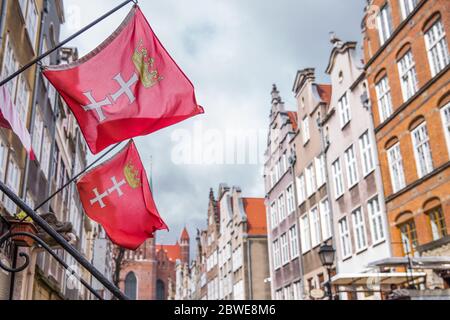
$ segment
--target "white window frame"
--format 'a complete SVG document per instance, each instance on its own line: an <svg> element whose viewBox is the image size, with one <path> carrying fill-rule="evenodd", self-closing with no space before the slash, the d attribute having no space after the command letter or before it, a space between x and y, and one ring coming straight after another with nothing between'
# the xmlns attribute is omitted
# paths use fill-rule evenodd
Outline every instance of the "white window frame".
<svg viewBox="0 0 450 320"><path fill-rule="evenodd" d="M316 181L315 174L314 163L313 162L306 168L305 172L306 184L306 192L308 199L316 190Z"/></svg>
<svg viewBox="0 0 450 320"><path fill-rule="evenodd" d="M317 188L319 188L326 183L325 164L325 158L323 154L319 155L321 156L315 158L316 179L317 183Z"/></svg>
<svg viewBox="0 0 450 320"><path fill-rule="evenodd" d="M387 75L386 75L376 83L375 87L377 96L377 100L380 122L382 123L388 118L392 115L393 111L392 101L390 88Z"/></svg>
<svg viewBox="0 0 450 320"><path fill-rule="evenodd" d="M298 188L297 193L299 205L300 205L306 201L306 187L304 174L301 174L298 178L297 176Z"/></svg>
<svg viewBox="0 0 450 320"><path fill-rule="evenodd" d="M446 141L449 158L450 160L450 102L444 106L440 109L441 119L442 124Z"/></svg>
<svg viewBox="0 0 450 320"><path fill-rule="evenodd" d="M287 215L288 215L292 214L295 210L295 202L294 195L293 184L292 184L288 186L286 190L287 211Z"/></svg>
<svg viewBox="0 0 450 320"><path fill-rule="evenodd" d="M332 164L333 181L334 187L335 199L337 199L343 195L344 193L344 187L345 189L344 183L342 169L340 161L340 158L337 158Z"/></svg>
<svg viewBox="0 0 450 320"><path fill-rule="evenodd" d="M375 155L373 146L371 136L367 130L365 133L360 136L359 140L360 150L362 161L362 165L363 173L364 177L365 177L375 170Z"/></svg>
<svg viewBox="0 0 450 320"><path fill-rule="evenodd" d="M273 201L270 206L271 220L272 230L276 228L278 225L278 217L277 206L277 202L275 201Z"/></svg>
<svg viewBox="0 0 450 320"><path fill-rule="evenodd" d="M298 257L299 255L299 245L297 227L295 223L289 230L288 232L289 234L290 252L290 256L292 260Z"/></svg>
<svg viewBox="0 0 450 320"><path fill-rule="evenodd" d="M329 198L324 198L320 203L320 213L322 232L322 237L323 241L330 239L332 236L331 212L330 203L328 199Z"/></svg>
<svg viewBox="0 0 450 320"><path fill-rule="evenodd" d="M281 258L280 243L278 239L273 242L274 266L275 270L279 269L281 266Z"/></svg>
<svg viewBox="0 0 450 320"><path fill-rule="evenodd" d="M310 250L311 248L310 227L309 222L309 218L308 214L303 215L305 216L300 217L300 226L301 230L300 234L301 238L302 252L304 254Z"/></svg>
<svg viewBox="0 0 450 320"><path fill-rule="evenodd" d="M387 3L386 5L381 8L379 13L377 17L377 26L379 37L380 42L380 46L381 46L389 39L392 34L392 19L391 10L389 4Z"/></svg>
<svg viewBox="0 0 450 320"><path fill-rule="evenodd" d="M344 152L344 156L346 165L347 175L348 189L350 189L357 184L359 179L358 177L358 173L356 156L355 149L353 145L352 145Z"/></svg>
<svg viewBox="0 0 450 320"><path fill-rule="evenodd" d="M32 48L35 49L36 43L36 37L37 37L39 14L35 0L30 0L28 1L27 10L25 21L26 27Z"/></svg>
<svg viewBox="0 0 450 320"><path fill-rule="evenodd" d="M356 252L357 253L358 253L366 249L368 245L366 228L365 223L364 213L362 207L359 207L352 211L351 217L352 215L353 235L355 240Z"/></svg>
<svg viewBox="0 0 450 320"><path fill-rule="evenodd" d="M289 254L289 248L288 237L286 233L285 233L280 236L281 247L281 261L283 266L289 263L290 259Z"/></svg>
<svg viewBox="0 0 450 320"><path fill-rule="evenodd" d="M309 117L307 116L305 116L302 121L303 137L303 144L305 145L309 142L310 138L310 132L309 121Z"/></svg>
<svg viewBox="0 0 450 320"><path fill-rule="evenodd" d="M17 194L19 193L21 174L20 168L15 160L11 154L10 154L8 163L8 167L6 175L6 184L13 192ZM8 210L10 214L14 215L17 211L17 205L8 197L4 194L4 207Z"/></svg>
<svg viewBox="0 0 450 320"><path fill-rule="evenodd" d="M351 118L351 111L348 99L348 95L347 92L339 99L338 104L339 117L340 121L341 129L344 127L350 122Z"/></svg>
<svg viewBox="0 0 450 320"><path fill-rule="evenodd" d="M383 213L381 209L380 203L378 194L370 199L367 203L367 208L369 217L371 234L372 236L372 245L375 245L385 240L385 234L386 236L385 227Z"/></svg>
<svg viewBox="0 0 450 320"><path fill-rule="evenodd" d="M421 178L426 175L433 171L433 165L430 141L426 124L425 120L424 122L411 131L411 136L413 147L416 164L418 177Z"/></svg>
<svg viewBox="0 0 450 320"><path fill-rule="evenodd" d="M347 217L345 217L340 220L338 224L339 226L340 241L341 247L341 252L342 258L343 260L349 258L352 254L352 250L350 234Z"/></svg>
<svg viewBox="0 0 450 320"><path fill-rule="evenodd" d="M387 150L387 154L392 185L393 193L395 193L404 188L406 184L403 166L403 161L399 142L398 142L388 149Z"/></svg>
<svg viewBox="0 0 450 320"><path fill-rule="evenodd" d="M450 56L448 48L448 44L446 40L446 34L442 22L441 18L433 24L433 25L425 34L425 41L432 77L433 77L446 67L450 62Z"/></svg>
<svg viewBox="0 0 450 320"><path fill-rule="evenodd" d="M412 13L418 2L418 0L399 0L400 4L401 12L402 16L402 20L404 20Z"/></svg>
<svg viewBox="0 0 450 320"><path fill-rule="evenodd" d="M402 92L403 100L405 102L409 100L418 90L418 83L416 70L415 66L415 62L411 50L408 50L398 62L397 64Z"/></svg>
<svg viewBox="0 0 450 320"><path fill-rule="evenodd" d="M9 32L7 32L5 42L5 48L3 56L2 67L2 77L3 79L15 72L18 68L18 63L15 54L14 49L10 40ZM11 102L14 103L15 99L17 84L17 77L5 83L8 92L10 96Z"/></svg>
<svg viewBox="0 0 450 320"><path fill-rule="evenodd" d="M8 161L7 162L8 156L8 152L9 150L6 143L1 139L0 140L0 180L3 182L5 182L6 178L5 173L6 175L6 168Z"/></svg>
<svg viewBox="0 0 450 320"><path fill-rule="evenodd" d="M313 207L312 207L310 211L310 221L311 241L311 246L314 248L320 244L321 242L321 227L320 223L319 210L317 205Z"/></svg>
<svg viewBox="0 0 450 320"><path fill-rule="evenodd" d="M278 223L281 223L286 217L286 205L285 201L284 192L280 192L282 193L279 195L277 203L278 203L278 209L279 219Z"/></svg>

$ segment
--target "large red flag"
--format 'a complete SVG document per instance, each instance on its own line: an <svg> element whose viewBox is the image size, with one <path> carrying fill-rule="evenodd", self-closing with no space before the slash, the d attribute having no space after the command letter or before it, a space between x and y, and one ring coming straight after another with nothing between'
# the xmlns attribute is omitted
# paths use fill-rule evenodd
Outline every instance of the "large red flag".
<svg viewBox="0 0 450 320"><path fill-rule="evenodd" d="M148 238L153 237L153 233L157 230L167 229L166 225L160 216L153 199L145 171L133 141L131 141L117 155L85 174L77 183L77 187L81 201L86 213L89 217L103 226L110 239L116 244L127 249L135 250Z"/></svg>
<svg viewBox="0 0 450 320"><path fill-rule="evenodd" d="M138 6L134 6L126 18L115 32L98 47L86 56L70 64L55 66L48 66L43 73L61 95L76 117L90 150L95 154L112 144L137 136L148 134L204 112L196 101L193 85L160 43Z"/></svg>

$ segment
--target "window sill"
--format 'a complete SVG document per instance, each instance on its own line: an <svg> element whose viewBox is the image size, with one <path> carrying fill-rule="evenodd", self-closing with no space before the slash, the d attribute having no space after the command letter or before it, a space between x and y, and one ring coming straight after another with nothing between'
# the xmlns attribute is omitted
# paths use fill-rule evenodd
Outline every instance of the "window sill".
<svg viewBox="0 0 450 320"><path fill-rule="evenodd" d="M344 193L341 194L337 196L335 196L335 201L339 201L344 195Z"/></svg>
<svg viewBox="0 0 450 320"><path fill-rule="evenodd" d="M355 255L359 255L363 253L368 250L368 247L366 246L363 248L362 248L355 252Z"/></svg>
<svg viewBox="0 0 450 320"><path fill-rule="evenodd" d="M365 179L370 175L375 172L375 167L373 168L371 168L368 172L363 174L363 179Z"/></svg>
<svg viewBox="0 0 450 320"><path fill-rule="evenodd" d="M341 126L341 131L345 130L349 125L351 121L351 120L352 119L348 120L345 124Z"/></svg>
<svg viewBox="0 0 450 320"><path fill-rule="evenodd" d="M343 262L348 260L352 258L352 255L348 255L348 256L342 258L342 260Z"/></svg>
<svg viewBox="0 0 450 320"><path fill-rule="evenodd" d="M372 244L372 248L374 248L380 245L386 241L386 240L387 239L383 238L381 239L376 242Z"/></svg>
<svg viewBox="0 0 450 320"><path fill-rule="evenodd" d="M348 191L350 191L356 187L358 185L359 181L356 181L354 184L349 186Z"/></svg>

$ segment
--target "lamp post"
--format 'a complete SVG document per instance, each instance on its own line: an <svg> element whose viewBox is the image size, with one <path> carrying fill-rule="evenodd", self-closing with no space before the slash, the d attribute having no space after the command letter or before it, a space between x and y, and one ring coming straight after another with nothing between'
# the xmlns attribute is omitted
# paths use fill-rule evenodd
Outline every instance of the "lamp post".
<svg viewBox="0 0 450 320"><path fill-rule="evenodd" d="M325 243L320 246L318 254L319 254L320 259L323 266L326 267L328 275L328 281L326 285L327 287L327 293L330 301L331 299L332 301L331 279L331 268L334 262L335 254L335 250L332 246Z"/></svg>

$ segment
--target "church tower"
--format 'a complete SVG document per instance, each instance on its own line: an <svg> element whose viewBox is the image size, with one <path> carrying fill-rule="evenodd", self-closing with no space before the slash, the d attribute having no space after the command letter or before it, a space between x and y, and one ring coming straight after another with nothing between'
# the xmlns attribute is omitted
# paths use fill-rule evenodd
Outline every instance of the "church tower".
<svg viewBox="0 0 450 320"><path fill-rule="evenodd" d="M182 232L180 239L180 246L181 258L181 262L190 264L189 263L190 261L190 238L187 230L186 227L185 227Z"/></svg>

